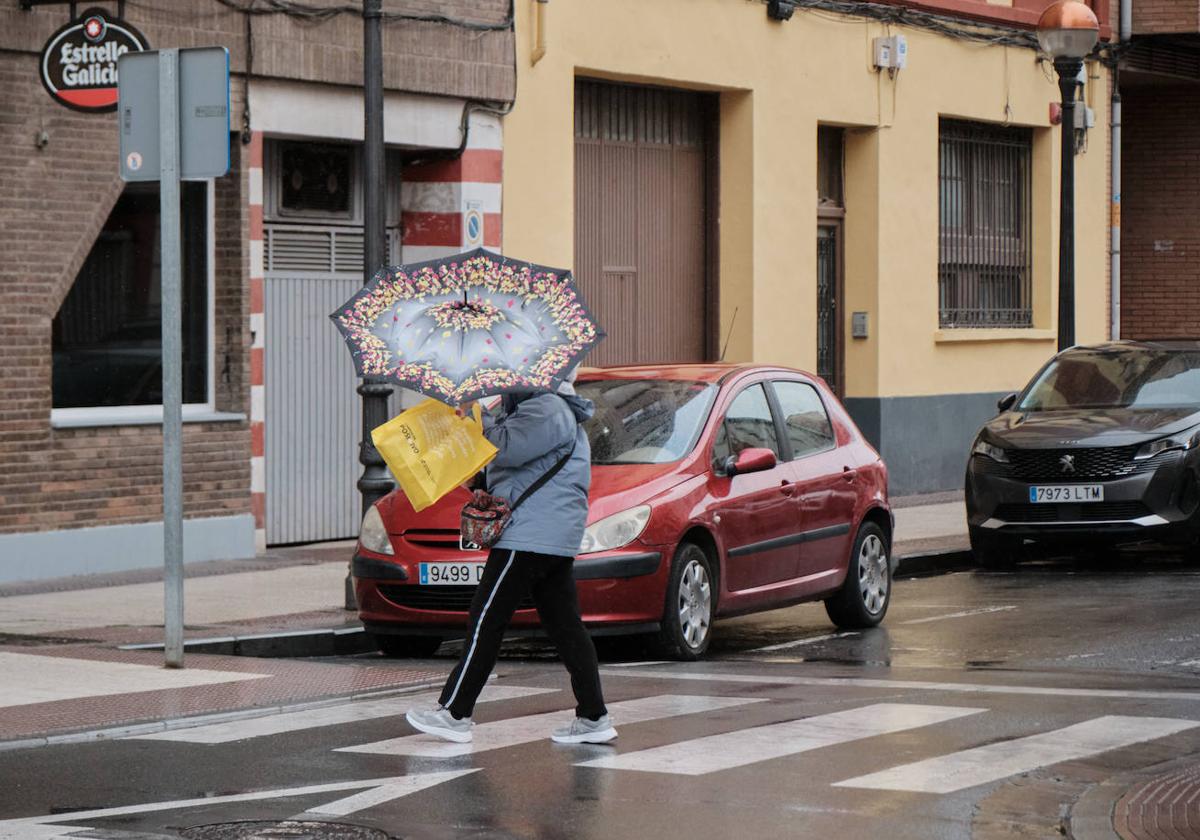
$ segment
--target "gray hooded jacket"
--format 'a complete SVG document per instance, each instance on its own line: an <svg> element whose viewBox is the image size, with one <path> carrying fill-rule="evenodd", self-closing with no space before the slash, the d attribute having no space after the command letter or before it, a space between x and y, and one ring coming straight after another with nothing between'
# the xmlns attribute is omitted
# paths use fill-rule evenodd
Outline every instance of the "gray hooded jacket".
<svg viewBox="0 0 1200 840"><path fill-rule="evenodd" d="M575 557L578 553L586 525L591 472L590 444L581 423L592 416L594 409L592 402L577 396L568 385L558 393L506 396L499 416L484 413L484 434L500 451L485 470L487 491L514 503L525 490L546 473L576 444L571 458L556 475L525 500L515 512L495 548L569 557Z"/></svg>

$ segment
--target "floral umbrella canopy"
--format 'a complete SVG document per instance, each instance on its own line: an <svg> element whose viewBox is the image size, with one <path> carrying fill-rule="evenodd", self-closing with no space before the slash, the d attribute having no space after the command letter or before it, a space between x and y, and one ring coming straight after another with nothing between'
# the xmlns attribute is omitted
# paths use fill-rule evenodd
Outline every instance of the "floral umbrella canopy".
<svg viewBox="0 0 1200 840"><path fill-rule="evenodd" d="M384 378L453 405L492 394L554 390L568 372L603 336L574 285L570 272L506 258L482 249L436 260L381 269L363 289L330 316L350 347L360 377Z"/></svg>

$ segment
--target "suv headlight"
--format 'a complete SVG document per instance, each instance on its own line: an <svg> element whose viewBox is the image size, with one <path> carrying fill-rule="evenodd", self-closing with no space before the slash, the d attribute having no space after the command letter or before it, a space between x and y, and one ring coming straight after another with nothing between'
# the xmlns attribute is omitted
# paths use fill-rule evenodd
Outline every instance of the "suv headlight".
<svg viewBox="0 0 1200 840"><path fill-rule="evenodd" d="M1005 463L1009 462L1008 454L1006 450L998 446L991 444L978 437L972 449L972 455L982 455L998 462Z"/></svg>
<svg viewBox="0 0 1200 840"><path fill-rule="evenodd" d="M630 543L641 535L650 517L651 507L643 505L610 516L596 522L586 528L580 548L580 554L592 553L620 548Z"/></svg>
<svg viewBox="0 0 1200 840"><path fill-rule="evenodd" d="M1200 427L1195 427L1174 435L1151 441L1143 445L1134 456L1134 460L1146 460L1164 452L1177 450L1186 451L1196 447L1200 442Z"/></svg>
<svg viewBox="0 0 1200 840"><path fill-rule="evenodd" d="M372 506L368 510L363 519L360 531L359 542L362 547L373 552L388 555L393 555L393 549L381 516L376 507Z"/></svg>

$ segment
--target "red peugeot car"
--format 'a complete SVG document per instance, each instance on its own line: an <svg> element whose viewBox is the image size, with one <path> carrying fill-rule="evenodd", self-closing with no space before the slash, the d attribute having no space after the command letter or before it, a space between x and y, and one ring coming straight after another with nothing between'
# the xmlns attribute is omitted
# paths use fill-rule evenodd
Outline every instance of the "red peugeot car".
<svg viewBox="0 0 1200 840"><path fill-rule="evenodd" d="M861 628L879 624L887 610L891 593L893 517L889 508L886 467L823 381L799 371L776 367L740 365L676 365L581 370L576 391L595 402L595 416L586 424L593 460L589 523L574 567L583 618L594 634L653 633L666 656L696 659L708 648L714 619L823 599L830 619L841 628ZM399 490L381 499L366 515L352 566L361 620L388 656L430 655L444 637L461 635L485 554L460 550L458 518L468 493L460 489L418 514ZM519 605L512 626L536 627L539 618L530 601Z"/></svg>

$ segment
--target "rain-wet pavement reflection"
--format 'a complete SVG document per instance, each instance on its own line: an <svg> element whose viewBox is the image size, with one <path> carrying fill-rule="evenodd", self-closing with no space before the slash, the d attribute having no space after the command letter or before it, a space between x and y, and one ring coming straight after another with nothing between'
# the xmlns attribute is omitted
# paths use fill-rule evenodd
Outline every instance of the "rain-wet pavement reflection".
<svg viewBox="0 0 1200 840"><path fill-rule="evenodd" d="M708 660L764 660L795 663L808 662L869 668L1043 669L1129 670L1200 676L1200 630L1194 630L1194 597L1177 584L1181 577L1200 577L1200 552L1152 544L1066 556L1044 553L1005 571L975 570L918 578L897 577L890 611L880 627L862 631L839 632L828 619L820 602L718 621L707 656ZM649 638L605 636L595 639L603 664L626 664L660 659ZM551 661L557 656L546 639L525 636L508 639L502 650L502 660ZM1123 616L1132 608L1157 616L1154 624L1133 629ZM461 653L461 641L444 642L436 658L454 658Z"/></svg>
<svg viewBox="0 0 1200 840"><path fill-rule="evenodd" d="M495 683L516 693L479 707L475 750L450 757L432 757L402 720L410 697L394 698L395 714L354 718L320 715L262 735L248 719L228 741L132 739L0 754L0 773L35 781L9 802L9 815L47 814L69 802L74 821L114 839L174 837L191 828L231 830L254 822L255 836L303 837L312 816L415 840L473 837L607 838L868 837L921 840L1048 835L1090 784L1200 757L1200 634L1193 607L1200 588L1200 557L1143 547L1106 557L1043 557L1006 571L970 571L895 580L893 605L880 628L840 633L818 603L718 621L707 662L667 663L641 638L599 637L605 695L619 722L620 740L609 746L562 748L545 739L549 718L570 717L572 704L564 673L545 639L517 637L506 643ZM425 667L448 672L462 644L448 641ZM330 658L341 665L379 668L380 654ZM637 709L687 707L664 718ZM1086 756L1070 751L1097 738ZM978 832L991 819L1002 834ZM991 766L998 750L1007 756L1004 767Z"/></svg>

